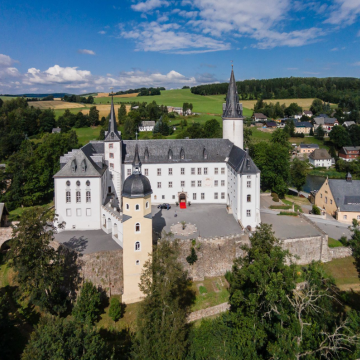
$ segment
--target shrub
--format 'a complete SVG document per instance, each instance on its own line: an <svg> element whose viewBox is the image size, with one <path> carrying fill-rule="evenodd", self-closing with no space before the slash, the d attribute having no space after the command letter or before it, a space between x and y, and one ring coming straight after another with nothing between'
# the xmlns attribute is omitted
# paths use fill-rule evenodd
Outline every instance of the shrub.
<svg viewBox="0 0 360 360"><path fill-rule="evenodd" d="M279 209L288 210L292 208L292 206L286 205L272 205L271 204L270 209Z"/></svg>
<svg viewBox="0 0 360 360"><path fill-rule="evenodd" d="M208 292L206 288L207 287L201 286L200 285L199 290L200 294L204 294Z"/></svg>
<svg viewBox="0 0 360 360"><path fill-rule="evenodd" d="M225 274L225 278L229 284L230 284L233 278L233 273L231 271L227 270Z"/></svg>
<svg viewBox="0 0 360 360"><path fill-rule="evenodd" d="M123 315L123 309L122 305L118 299L118 298L113 297L110 301L109 315L111 319L115 322L119 320Z"/></svg>
<svg viewBox="0 0 360 360"><path fill-rule="evenodd" d="M193 265L197 260L198 258L195 250L192 246L191 250L191 254L186 258L186 260L190 265Z"/></svg>
<svg viewBox="0 0 360 360"><path fill-rule="evenodd" d="M279 197L274 197L271 199L275 202L279 202L279 200L280 202Z"/></svg>
<svg viewBox="0 0 360 360"><path fill-rule="evenodd" d="M295 212L280 212L279 215L292 216L297 216L299 215Z"/></svg>
<svg viewBox="0 0 360 360"><path fill-rule="evenodd" d="M312 207L312 213L316 215L321 215L321 210L314 204Z"/></svg>

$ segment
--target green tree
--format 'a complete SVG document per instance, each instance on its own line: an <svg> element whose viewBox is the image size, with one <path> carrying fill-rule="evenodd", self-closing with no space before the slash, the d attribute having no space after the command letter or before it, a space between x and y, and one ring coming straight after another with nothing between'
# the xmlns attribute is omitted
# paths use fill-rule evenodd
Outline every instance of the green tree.
<svg viewBox="0 0 360 360"><path fill-rule="evenodd" d="M48 132L51 133L53 128L56 126L55 115L54 111L52 109L48 109L42 111L39 117L40 127L40 131L44 132Z"/></svg>
<svg viewBox="0 0 360 360"><path fill-rule="evenodd" d="M348 131L342 126L334 126L330 132L329 135L330 139L337 148L340 148L344 146L351 146L352 144Z"/></svg>
<svg viewBox="0 0 360 360"><path fill-rule="evenodd" d="M18 282L20 293L25 297L29 297L30 303L37 305L42 309L54 314L62 314L67 308L68 302L74 297L77 286L78 279L78 275L76 263L76 254L61 246L56 250L50 246L50 242L54 240L53 234L56 229L51 225L55 219L53 211L47 208L39 207L35 207L30 210L25 210L22 215L20 223L14 230L11 249L9 253L9 257L16 272L16 281Z"/></svg>
<svg viewBox="0 0 360 360"><path fill-rule="evenodd" d="M124 123L124 127L123 138L126 139L130 139L130 140L135 138L135 126L134 121L131 117L127 117Z"/></svg>
<svg viewBox="0 0 360 360"><path fill-rule="evenodd" d="M314 132L313 127L311 127L309 135L312 136L314 136Z"/></svg>
<svg viewBox="0 0 360 360"><path fill-rule="evenodd" d="M290 120L286 122L286 124L284 128L284 132L288 133L290 137L294 137L295 135L295 126L294 121Z"/></svg>
<svg viewBox="0 0 360 360"><path fill-rule="evenodd" d="M187 318L190 311L190 307L194 299L194 294L191 288L191 282L178 260L179 256L179 245L177 241L173 241L168 239L163 239L156 247L151 255L151 259L144 264L144 269L141 276L140 289L145 295L144 301L140 304L140 308L138 316L137 339L134 349L135 359L147 359L152 360L159 359L165 359L172 360L184 358L188 344L187 337L188 333Z"/></svg>
<svg viewBox="0 0 360 360"><path fill-rule="evenodd" d="M248 148L250 146L252 134L252 131L250 127L245 127L244 129L243 136L244 140L244 144L245 148Z"/></svg>
<svg viewBox="0 0 360 360"><path fill-rule="evenodd" d="M286 109L285 107L284 114L289 117L293 117L293 116L298 114L302 112L302 108L296 103L291 103Z"/></svg>
<svg viewBox="0 0 360 360"><path fill-rule="evenodd" d="M91 106L89 112L89 122L91 126L95 126L99 125L99 110L97 110L96 106Z"/></svg>
<svg viewBox="0 0 360 360"><path fill-rule="evenodd" d="M288 132L281 129L277 129L272 133L271 138L271 142L273 143L277 143L285 147L291 148L291 144L289 143L289 139L290 137Z"/></svg>
<svg viewBox="0 0 360 360"><path fill-rule="evenodd" d="M298 192L299 195L300 191L305 184L306 182L307 175L309 171L307 162L299 160L300 159L296 158L292 161L290 168L291 182L295 187Z"/></svg>
<svg viewBox="0 0 360 360"><path fill-rule="evenodd" d="M123 307L118 298L112 297L110 301L109 315L111 319L115 322L117 322L123 315Z"/></svg>
<svg viewBox="0 0 360 360"><path fill-rule="evenodd" d="M350 127L348 132L353 146L360 146L360 126L356 124Z"/></svg>
<svg viewBox="0 0 360 360"><path fill-rule="evenodd" d="M194 247L191 247L191 251L190 255L186 257L186 261L191 265L192 265L196 262L198 258L195 250Z"/></svg>
<svg viewBox="0 0 360 360"><path fill-rule="evenodd" d="M66 360L71 359L88 360L93 359L106 360L111 358L111 354L107 345L95 329L76 322L65 319L52 317L46 317L41 319L39 324L35 328L21 358L23 360L46 360L53 359Z"/></svg>
<svg viewBox="0 0 360 360"><path fill-rule="evenodd" d="M85 281L81 289L75 305L73 309L72 313L75 319L80 322L85 323L93 324L98 318L101 312L101 295L97 288L93 285L91 281Z"/></svg>
<svg viewBox="0 0 360 360"><path fill-rule="evenodd" d="M207 120L204 125L204 131L203 129L204 137L207 138L222 138L222 131L219 122L215 119L210 119L212 120Z"/></svg>
<svg viewBox="0 0 360 360"><path fill-rule="evenodd" d="M324 140L323 139L325 135L325 132L321 124L315 131L315 137L320 140Z"/></svg>
<svg viewBox="0 0 360 360"><path fill-rule="evenodd" d="M314 115L317 115L323 112L323 101L319 99L314 99L310 108L310 112L311 110Z"/></svg>
<svg viewBox="0 0 360 360"><path fill-rule="evenodd" d="M118 110L118 121L120 125L124 123L126 116L127 112L126 109L126 105L123 103L122 103Z"/></svg>

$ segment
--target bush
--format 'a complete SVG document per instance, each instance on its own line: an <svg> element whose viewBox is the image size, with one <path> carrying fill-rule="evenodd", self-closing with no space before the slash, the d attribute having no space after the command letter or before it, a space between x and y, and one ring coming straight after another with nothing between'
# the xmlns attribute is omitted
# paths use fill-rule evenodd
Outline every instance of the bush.
<svg viewBox="0 0 360 360"><path fill-rule="evenodd" d="M281 212L277 215L293 216L297 216L299 215L295 212Z"/></svg>
<svg viewBox="0 0 360 360"><path fill-rule="evenodd" d="M109 315L111 319L115 322L119 320L123 315L123 307L118 298L113 297L110 301Z"/></svg>
<svg viewBox="0 0 360 360"><path fill-rule="evenodd" d="M231 271L227 270L225 274L225 278L229 284L230 284L233 278L233 273Z"/></svg>
<svg viewBox="0 0 360 360"><path fill-rule="evenodd" d="M201 286L200 285L199 290L200 294L204 294L208 292L206 288L207 287Z"/></svg>
<svg viewBox="0 0 360 360"><path fill-rule="evenodd" d="M280 202L279 197L274 197L271 199L275 202L279 202L279 200Z"/></svg>
<svg viewBox="0 0 360 360"><path fill-rule="evenodd" d="M321 215L321 210L315 205L313 205L312 208L312 213L315 215Z"/></svg>
<svg viewBox="0 0 360 360"><path fill-rule="evenodd" d="M288 210L292 208L292 206L284 205L272 205L271 204L270 209L277 209Z"/></svg>
<svg viewBox="0 0 360 360"><path fill-rule="evenodd" d="M196 252L193 246L191 249L191 253L186 259L187 262L191 265L192 265L198 260Z"/></svg>

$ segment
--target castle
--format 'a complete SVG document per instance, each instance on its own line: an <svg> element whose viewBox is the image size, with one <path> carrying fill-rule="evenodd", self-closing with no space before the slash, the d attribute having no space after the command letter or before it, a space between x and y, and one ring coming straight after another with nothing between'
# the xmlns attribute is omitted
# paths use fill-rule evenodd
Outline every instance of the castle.
<svg viewBox="0 0 360 360"><path fill-rule="evenodd" d="M112 99L109 126L103 141L92 141L80 149L75 149L60 158L60 171L54 175L55 187L55 207L59 222L64 224L64 230L96 230L101 229L107 233L123 248L124 260L124 287L123 302L130 303L140 300L141 296L138 286L142 267L152 250L152 218L151 205L162 203L179 203L185 207L190 202L194 204L223 204L225 209L232 214L241 227L253 229L260 223L260 172L243 146L243 111L239 99L233 70L232 69L226 102L223 106L223 139L129 140L123 140L117 128L114 106Z"/></svg>

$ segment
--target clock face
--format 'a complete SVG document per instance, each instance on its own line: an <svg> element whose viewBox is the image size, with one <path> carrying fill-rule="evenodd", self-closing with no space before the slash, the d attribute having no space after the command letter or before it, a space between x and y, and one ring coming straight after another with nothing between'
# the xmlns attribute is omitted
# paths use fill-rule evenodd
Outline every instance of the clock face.
<svg viewBox="0 0 360 360"><path fill-rule="evenodd" d="M211 178L206 178L204 182L204 186L207 187L211 187L211 183L212 184Z"/></svg>

